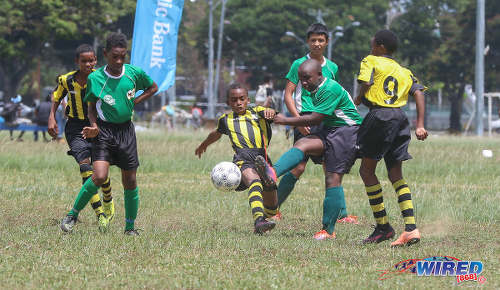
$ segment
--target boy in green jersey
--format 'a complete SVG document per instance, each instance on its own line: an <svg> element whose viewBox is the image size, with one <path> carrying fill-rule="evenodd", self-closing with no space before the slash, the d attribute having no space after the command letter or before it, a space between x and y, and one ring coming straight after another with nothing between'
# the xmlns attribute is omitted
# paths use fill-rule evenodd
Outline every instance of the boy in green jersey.
<svg viewBox="0 0 500 290"><path fill-rule="evenodd" d="M322 73L321 64L312 58L301 63L298 72L300 82L304 89L310 92L311 104L311 114L295 117L286 117L279 113L274 119L274 123L298 126L310 126L322 124L321 130L312 133L295 142L294 147L281 156L277 163L273 166L277 176L283 175L303 161L305 155L318 156L323 156L325 168L325 183L326 187L323 205L323 229L314 235L315 240L322 240L335 238L335 225L338 218L342 216L342 211L346 208L342 181L343 175L349 172L356 158L357 150L356 142L358 129L362 120L348 92L339 84L335 81L324 77ZM263 181L266 186L272 185L273 180L264 176Z"/></svg>
<svg viewBox="0 0 500 290"><path fill-rule="evenodd" d="M284 98L284 102L292 117L298 117L304 115L311 114L313 106L312 101L310 97L311 93L303 88L299 80L298 69L303 62L309 59L314 59L321 63L322 76L326 78L338 81L338 66L332 61L323 56L324 52L328 45L329 37L328 30L326 26L320 23L315 23L308 28L306 37L309 48L309 54L294 61L286 77L287 81ZM296 183L304 171L309 158L316 164L322 164L322 156L306 155L303 161L299 163L296 167L285 173L278 186L278 201L280 206L288 197L293 190ZM303 137L315 132L321 130L321 125L315 126L298 126L294 128L294 144ZM357 216L347 215L347 211L343 209L340 222L357 223ZM277 213L277 217L281 218L281 213Z"/></svg>
<svg viewBox="0 0 500 290"><path fill-rule="evenodd" d="M61 225L62 231L71 232L79 212L86 204L92 195L96 193L99 186L103 184L108 176L110 165L116 165L121 169L124 191L125 213L125 235L139 235L134 226L138 210L139 202L138 189L136 179L136 171L139 164L134 126L131 121L133 110L135 105L145 100L157 92L158 88L155 82L140 68L124 63L127 52L127 39L123 33L112 33L107 37L104 55L107 61L107 65L90 74L88 78L86 96L84 100L89 103L88 114L90 126L84 127L82 131L84 138L95 138L92 154L94 173L83 185L71 210L63 220ZM140 90L145 91L140 95L135 97L136 92Z"/></svg>

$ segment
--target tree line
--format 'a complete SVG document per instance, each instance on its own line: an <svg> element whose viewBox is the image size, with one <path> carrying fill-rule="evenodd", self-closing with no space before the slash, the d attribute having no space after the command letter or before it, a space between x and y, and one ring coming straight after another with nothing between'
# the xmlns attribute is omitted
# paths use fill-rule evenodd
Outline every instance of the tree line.
<svg viewBox="0 0 500 290"><path fill-rule="evenodd" d="M374 32L387 27L396 32L399 38L399 48L395 56L402 65L408 66L429 89L427 96L429 103L436 103L437 89L442 89L444 99L448 101L451 107L450 127L451 131L461 131L460 117L465 84L474 84L476 2L472 0L353 0L349 1L337 0L227 0L223 40L220 91L235 77L231 74L231 66L246 72L250 87L256 87L266 74L273 77L278 88L284 85L284 78L292 61L305 53L306 49L300 39L305 39L305 30L320 17L333 33L332 59L340 66L340 81L348 90L352 87L354 78L359 69L359 61L369 53L369 41ZM53 86L57 75L73 68L73 51L79 43L86 42L98 47L98 58L102 60L102 42L107 32L121 30L131 39L136 1L128 0L91 0L87 1L69 0L13 0L0 6L0 88L6 96L14 96L19 93L36 99L44 86ZM185 1L178 42L177 65L177 75L187 78L182 85L198 96L204 95L207 72L208 8L206 1ZM500 64L500 1L486 0L486 18L485 91L500 91L500 74L497 69ZM214 41L217 37L220 6L214 9ZM287 37L287 31L292 32L299 37ZM352 22L359 22L359 26L353 26Z"/></svg>

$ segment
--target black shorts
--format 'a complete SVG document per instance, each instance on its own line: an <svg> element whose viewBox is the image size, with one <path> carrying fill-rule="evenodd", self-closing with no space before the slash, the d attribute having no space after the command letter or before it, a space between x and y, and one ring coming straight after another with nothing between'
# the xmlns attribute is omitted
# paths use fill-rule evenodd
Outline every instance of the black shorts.
<svg viewBox="0 0 500 290"><path fill-rule="evenodd" d="M93 142L92 153L92 161L108 161L111 165L115 165L124 170L134 170L138 168L139 164L135 131L135 127L131 121L118 124L106 122L99 119L98 120L99 133Z"/></svg>
<svg viewBox="0 0 500 290"><path fill-rule="evenodd" d="M355 161L358 154L357 137L359 126L345 126L341 127L336 127L324 128L320 134L316 134L322 139L324 146L324 159L326 171L335 173L344 174L349 172Z"/></svg>
<svg viewBox="0 0 500 290"><path fill-rule="evenodd" d="M87 121L69 118L64 129L67 142L70 149L66 154L73 156L78 164L84 160L91 157L92 143L92 139L84 139L82 135L82 131L85 126L90 126L90 123Z"/></svg>
<svg viewBox="0 0 500 290"><path fill-rule="evenodd" d="M307 162L310 158L315 164L322 164L323 162L323 156L315 156L305 155L303 160ZM322 122L320 125L312 126L310 126L310 134L312 135L316 135L320 134L323 129L323 127ZM294 127L294 137L293 144L294 144L299 140L305 136L301 134L297 127ZM303 115L311 114L311 112L304 112L299 114L302 116Z"/></svg>
<svg viewBox="0 0 500 290"><path fill-rule="evenodd" d="M238 149L233 157L233 161L240 169L242 173L246 168L251 168L255 169L254 163L257 156L262 156L266 158L266 154L264 149ZM243 179L242 179L239 186L234 190L239 191L247 190L248 186L244 184ZM269 157L267 159L268 165L272 167L272 163Z"/></svg>
<svg viewBox="0 0 500 290"><path fill-rule="evenodd" d="M385 163L388 170L392 168L397 161L404 161L412 158L408 151L408 147L411 137L410 127L408 119L405 113L399 108L381 108L377 107L371 109L364 119L360 127L358 134L358 145L360 148L360 156L377 160L384 158Z"/></svg>

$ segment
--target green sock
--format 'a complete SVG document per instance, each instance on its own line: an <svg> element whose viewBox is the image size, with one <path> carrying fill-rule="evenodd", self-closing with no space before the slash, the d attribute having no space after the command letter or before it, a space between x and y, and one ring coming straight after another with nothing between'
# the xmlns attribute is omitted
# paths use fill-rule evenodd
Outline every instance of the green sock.
<svg viewBox="0 0 500 290"><path fill-rule="evenodd" d="M284 174L294 168L301 162L303 161L304 157L304 153L300 150L294 147L293 147L282 155L279 159L273 166L276 172L278 178Z"/></svg>
<svg viewBox="0 0 500 290"><path fill-rule="evenodd" d="M295 185L295 184L298 180L291 172L287 172L281 179L278 186L277 190L278 200L278 206L282 206L281 205L288 197L292 191Z"/></svg>
<svg viewBox="0 0 500 290"><path fill-rule="evenodd" d="M325 197L323 205L323 226L326 231L330 234L334 232L336 220L340 215L341 209L346 207L345 202L343 187L333 187L326 189Z"/></svg>
<svg viewBox="0 0 500 290"><path fill-rule="evenodd" d="M136 217L138 212L139 202L138 187L135 187L137 188L131 190L125 189L124 191L124 195L125 213L126 223L125 230L133 230Z"/></svg>
<svg viewBox="0 0 500 290"><path fill-rule="evenodd" d="M84 208L91 198L92 196L96 194L99 188L100 187L96 186L92 180L92 178L88 178L82 186L80 191L74 203L73 207L68 214L74 216L74 217L78 217L79 212Z"/></svg>
<svg viewBox="0 0 500 290"><path fill-rule="evenodd" d="M348 214L346 209L345 207L341 209L339 219L342 218L344 218L348 216ZM344 202L345 204L345 199Z"/></svg>

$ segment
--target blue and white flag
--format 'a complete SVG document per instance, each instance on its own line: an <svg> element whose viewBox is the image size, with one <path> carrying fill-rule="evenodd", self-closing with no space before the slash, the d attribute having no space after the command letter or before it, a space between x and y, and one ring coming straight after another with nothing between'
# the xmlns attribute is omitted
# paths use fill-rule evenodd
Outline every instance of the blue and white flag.
<svg viewBox="0 0 500 290"><path fill-rule="evenodd" d="M134 28L131 58L131 64L142 68L158 85L159 91L165 91L174 84L175 79L177 42L178 30L183 8L184 0L137 0Z"/></svg>

